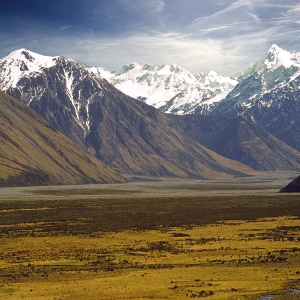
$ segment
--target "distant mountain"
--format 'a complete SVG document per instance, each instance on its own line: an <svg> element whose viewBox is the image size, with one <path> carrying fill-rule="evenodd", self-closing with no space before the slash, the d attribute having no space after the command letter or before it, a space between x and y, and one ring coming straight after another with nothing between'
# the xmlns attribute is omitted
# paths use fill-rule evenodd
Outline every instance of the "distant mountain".
<svg viewBox="0 0 300 300"><path fill-rule="evenodd" d="M290 146L300 151L300 52L287 52L274 44L265 55L255 64L244 72L237 75L239 83L235 87L226 97L225 99L215 104L210 109L211 114L227 116L231 118L242 116L252 120L266 129L277 138L283 141Z"/></svg>
<svg viewBox="0 0 300 300"><path fill-rule="evenodd" d="M298 177L291 182L285 187L280 190L279 192L282 193L300 193L300 176Z"/></svg>
<svg viewBox="0 0 300 300"><path fill-rule="evenodd" d="M275 138L269 133L261 127L252 121L241 117L237 117L233 119L224 116L186 115L182 116L170 115L169 117L175 122L177 126L183 129L186 134L210 149L225 157L236 160L251 167L256 170L260 170L287 171L287 170L300 171L300 152L288 146L283 142Z"/></svg>
<svg viewBox="0 0 300 300"><path fill-rule="evenodd" d="M212 178L245 175L252 171L249 167L223 157L197 143L180 130L176 130L171 120L151 106L125 95L102 78L89 71L83 66L72 60L61 57L47 57L39 55L25 49L21 49L11 53L0 61L0 87L7 93L14 96L40 114L55 128L59 130L94 155L103 162L121 173L189 178Z"/></svg>
<svg viewBox="0 0 300 300"><path fill-rule="evenodd" d="M217 102L225 98L227 94L231 91L238 82L235 80L225 77L223 77L212 71L207 74L200 73L195 76L183 68L178 65L170 65L156 66L147 64L143 66L133 62L133 64L125 65L120 71L110 72L105 69L97 67L88 68L89 72L95 74L101 78L105 78L118 89L124 93L130 96L153 106L163 112L182 115L192 113L201 107L201 112L205 113L207 108L213 103Z"/></svg>
<svg viewBox="0 0 300 300"><path fill-rule="evenodd" d="M102 68L88 68L90 72L105 78L120 90L127 94L159 109L163 112L182 115L192 113L222 115L232 118L243 116L255 122L267 130L273 135L300 152L300 90L300 52L288 52L275 45L270 48L253 66L231 78L222 77L213 71L205 75L201 73L194 76L186 70L177 65L154 66L148 65L141 66L135 63L124 66L122 70L114 72L110 72Z"/></svg>
<svg viewBox="0 0 300 300"><path fill-rule="evenodd" d="M55 129L34 111L7 94L0 92L0 142L1 146L0 151L0 186L18 186L41 185L79 184L94 183L112 183L125 182L125 179L114 171L84 151L76 144Z"/></svg>

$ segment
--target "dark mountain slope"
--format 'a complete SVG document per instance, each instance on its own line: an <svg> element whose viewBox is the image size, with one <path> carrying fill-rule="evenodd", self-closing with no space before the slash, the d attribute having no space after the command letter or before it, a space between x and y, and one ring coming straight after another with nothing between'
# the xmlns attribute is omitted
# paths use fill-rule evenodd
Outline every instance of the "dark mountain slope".
<svg viewBox="0 0 300 300"><path fill-rule="evenodd" d="M285 187L278 192L283 193L300 193L300 176L298 177L291 182Z"/></svg>
<svg viewBox="0 0 300 300"><path fill-rule="evenodd" d="M125 182L125 179L93 157L84 151L77 145L55 129L35 112L12 97L0 92L0 175L0 186L17 186L67 184L98 183L108 183Z"/></svg>
<svg viewBox="0 0 300 300"><path fill-rule="evenodd" d="M171 120L156 109L143 103L126 96L114 88L113 86L107 85L102 95L95 95L94 101L88 110L97 112L91 118L90 132L85 139L89 151L95 151L95 155L102 161L114 167L122 173L141 174L164 176L209 178L220 177L231 175L242 175L243 172L251 172L251 170L240 164L236 165L234 161L227 160L199 144L175 128Z"/></svg>
<svg viewBox="0 0 300 300"><path fill-rule="evenodd" d="M228 158L236 160L245 164L257 170L291 170L296 171L300 170L300 153L274 137L265 130L253 122L242 117L232 119L222 116L211 116L191 115L179 116L169 115L170 118L190 136L212 150Z"/></svg>
<svg viewBox="0 0 300 300"><path fill-rule="evenodd" d="M251 121L241 117L239 117L230 121L226 127L221 131L218 137L210 147L213 150L226 157L237 160L257 170L287 170L293 170L297 171L300 170L300 153L274 137L265 130Z"/></svg>

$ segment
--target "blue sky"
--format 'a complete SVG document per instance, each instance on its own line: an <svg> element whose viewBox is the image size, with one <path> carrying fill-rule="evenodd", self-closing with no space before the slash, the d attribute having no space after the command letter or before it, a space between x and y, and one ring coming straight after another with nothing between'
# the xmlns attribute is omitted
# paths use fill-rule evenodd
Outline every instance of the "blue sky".
<svg viewBox="0 0 300 300"><path fill-rule="evenodd" d="M213 70L225 76L230 76L252 65L274 44L289 51L300 51L300 0L213 0L71 0L2 0L0 4L0 42L1 40L0 57L4 57L9 52L23 47L38 53L52 56L61 55L72 58L78 62L105 67L110 70L120 69L125 64L135 62L142 64L148 63L157 65L177 63L195 74Z"/></svg>

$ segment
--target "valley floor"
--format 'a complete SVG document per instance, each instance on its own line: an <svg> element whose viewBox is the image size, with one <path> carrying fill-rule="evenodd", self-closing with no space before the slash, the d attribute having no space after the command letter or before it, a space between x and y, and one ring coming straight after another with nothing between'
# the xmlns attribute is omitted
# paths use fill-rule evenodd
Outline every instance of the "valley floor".
<svg viewBox="0 0 300 300"><path fill-rule="evenodd" d="M190 298L223 299L256 299L261 295L300 287L300 194L278 194L278 190L299 175L294 173L268 173L246 178L219 181L169 180L146 181L150 178L132 178L129 184L18 188L1 188L0 193L0 299L143 299L186 299Z"/></svg>

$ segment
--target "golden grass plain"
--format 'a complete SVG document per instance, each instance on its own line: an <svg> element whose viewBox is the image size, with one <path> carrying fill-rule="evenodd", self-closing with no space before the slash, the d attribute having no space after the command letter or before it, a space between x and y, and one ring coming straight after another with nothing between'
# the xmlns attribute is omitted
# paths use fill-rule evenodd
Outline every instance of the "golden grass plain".
<svg viewBox="0 0 300 300"><path fill-rule="evenodd" d="M158 194L145 190L145 184L129 193L128 186L111 186L74 188L69 194L70 188L55 187L53 194L50 188L31 188L28 192L0 199L0 243L1 247L0 266L0 299L40 299L44 300L99 299L178 299L201 298L214 300L229 299L257 299L259 295L283 292L291 288L300 288L300 194L289 195L277 194L274 190L262 193L262 189L248 193L244 190L239 193L225 194L219 193L209 196L206 192L208 187L187 186L193 194L175 196L169 184L165 194L161 194L161 186L153 184ZM290 295L280 299L299 299L299 295ZM180 190L180 182L174 185Z"/></svg>

